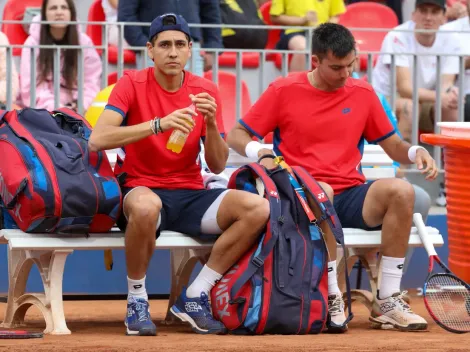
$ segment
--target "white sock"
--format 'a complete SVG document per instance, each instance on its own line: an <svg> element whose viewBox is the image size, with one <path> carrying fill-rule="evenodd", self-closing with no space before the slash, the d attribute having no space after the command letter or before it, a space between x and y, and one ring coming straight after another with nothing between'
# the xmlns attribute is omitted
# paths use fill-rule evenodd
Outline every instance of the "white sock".
<svg viewBox="0 0 470 352"><path fill-rule="evenodd" d="M337 267L336 260L328 262L328 295L334 295L341 292L339 289L337 281Z"/></svg>
<svg viewBox="0 0 470 352"><path fill-rule="evenodd" d="M399 258L382 256L380 267L379 276L379 280L378 284L379 290L377 295L379 299L383 299L387 298L391 296L395 293L400 292L400 285L402 277L405 258Z"/></svg>
<svg viewBox="0 0 470 352"><path fill-rule="evenodd" d="M134 280L127 277L128 285L128 300L132 295L132 297L145 299L146 301L148 300L148 296L146 291L145 282L146 276L143 276L145 277L139 280Z"/></svg>
<svg viewBox="0 0 470 352"><path fill-rule="evenodd" d="M188 288L185 295L189 298L199 298L203 291L208 297L212 288L216 283L218 281L222 278L222 274L217 273L206 265L205 264L196 278L193 282Z"/></svg>

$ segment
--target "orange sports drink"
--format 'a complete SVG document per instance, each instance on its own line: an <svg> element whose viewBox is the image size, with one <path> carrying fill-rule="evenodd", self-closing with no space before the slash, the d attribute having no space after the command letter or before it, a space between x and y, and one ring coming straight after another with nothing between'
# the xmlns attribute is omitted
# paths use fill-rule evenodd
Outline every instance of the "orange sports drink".
<svg viewBox="0 0 470 352"><path fill-rule="evenodd" d="M174 129L168 140L166 148L177 154L181 153L188 136L188 134L176 129ZM192 105L188 107L195 112L195 106L192 103ZM193 118L191 116L192 120L192 125L193 127L195 123Z"/></svg>

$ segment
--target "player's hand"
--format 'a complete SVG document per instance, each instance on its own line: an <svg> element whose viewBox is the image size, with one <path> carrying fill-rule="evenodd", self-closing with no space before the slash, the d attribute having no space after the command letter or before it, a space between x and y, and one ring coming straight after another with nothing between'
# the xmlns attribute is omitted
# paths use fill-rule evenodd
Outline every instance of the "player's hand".
<svg viewBox="0 0 470 352"><path fill-rule="evenodd" d="M164 132L170 129L176 129L181 131L185 133L190 133L193 129L195 124L193 116L197 116L197 113L188 107L189 108L179 109L164 117L160 119L160 127Z"/></svg>
<svg viewBox="0 0 470 352"><path fill-rule="evenodd" d="M273 169L277 167L278 166L274 163L274 159L270 157L266 157L261 160L260 163L263 166L267 169ZM268 149L260 149L258 153L258 158L262 157L264 155L274 155L272 150Z"/></svg>
<svg viewBox="0 0 470 352"><path fill-rule="evenodd" d="M205 92L194 95L190 94L190 98L193 103L198 111L203 115L206 126L211 124L216 125L216 117L217 105L215 100L212 96Z"/></svg>
<svg viewBox="0 0 470 352"><path fill-rule="evenodd" d="M438 170L435 161L426 149L419 148L416 152L416 164L418 168L422 174L426 174L426 180L430 181L435 180L438 174Z"/></svg>
<svg viewBox="0 0 470 352"><path fill-rule="evenodd" d="M441 104L443 108L448 109L457 109L458 107L458 96L454 91L451 91L447 92L442 95Z"/></svg>

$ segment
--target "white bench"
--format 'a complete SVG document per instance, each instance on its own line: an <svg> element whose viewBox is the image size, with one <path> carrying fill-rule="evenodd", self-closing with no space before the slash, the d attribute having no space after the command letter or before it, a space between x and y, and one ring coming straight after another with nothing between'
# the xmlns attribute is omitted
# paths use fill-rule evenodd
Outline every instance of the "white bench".
<svg viewBox="0 0 470 352"><path fill-rule="evenodd" d="M62 283L66 258L75 250L124 249L124 233L117 231L101 234L92 234L87 238L82 235L62 236L51 234L28 234L18 230L0 230L0 243L7 243L9 283L8 300L2 327L11 328L23 325L26 312L31 305L38 307L44 316L46 323L45 333L58 334L71 334L66 324L63 308L62 291ZM183 234L164 230L156 242L157 249L171 249L171 290L168 308L174 303L183 286L187 285L192 271L197 262L205 263L210 253L213 243L190 237ZM350 271L355 261L359 258L368 272L371 286L374 292L377 284L377 252L381 242L381 231L366 231L355 229L344 229L346 247L349 253L347 262L340 250L338 260L338 275L340 286L344 290L344 269ZM363 168L364 173L368 179L375 179L395 176L391 161L379 147L366 145L362 166L390 166L383 168ZM44 293L24 293L31 266L36 263L44 285ZM372 301L372 293L368 291L353 290L353 298L362 301L370 308ZM235 167L245 164L248 160L231 151L228 165ZM427 227L431 238L435 246L443 246L443 240L437 229ZM412 228L409 245L414 247L422 245L415 228ZM173 317L168 311L164 322L173 323Z"/></svg>

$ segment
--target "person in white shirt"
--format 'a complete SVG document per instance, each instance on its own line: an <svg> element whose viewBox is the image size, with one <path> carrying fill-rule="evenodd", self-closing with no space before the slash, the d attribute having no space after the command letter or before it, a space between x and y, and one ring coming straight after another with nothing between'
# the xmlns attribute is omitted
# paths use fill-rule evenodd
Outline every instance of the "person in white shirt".
<svg viewBox="0 0 470 352"><path fill-rule="evenodd" d="M460 43L461 55L466 55L465 64L466 69L464 78L464 90L462 93L465 97L465 121L470 121L470 17L468 16L449 22L441 27L442 30L457 31L461 31L458 35L460 39ZM467 0L467 5L468 13L470 13L470 0ZM463 79L460 76L459 79Z"/></svg>
<svg viewBox="0 0 470 352"><path fill-rule="evenodd" d="M118 0L102 0L102 6L105 17L106 22L113 23L117 22L117 18L118 14L117 10L118 4ZM108 43L115 46L118 46L118 39L119 31L117 25L108 25L107 29ZM123 46L128 48L128 45L123 36Z"/></svg>
<svg viewBox="0 0 470 352"><path fill-rule="evenodd" d="M410 142L412 125L413 63L413 53L417 54L418 80L418 89L420 130L430 132L434 130L434 106L439 97L442 103L442 121L456 121L459 93L454 84L459 68L458 56L441 56L441 98L436 95L436 86L437 80L436 69L437 57L429 54L438 54L460 53L458 36L453 33L444 33L443 31L420 33L409 31L414 29L437 30L445 21L445 0L416 0L416 5L412 20L402 24L387 34L382 44L381 52L395 54L397 91L396 111L399 129L404 139ZM391 96L391 55L380 55L373 72L372 85L377 92L389 97Z"/></svg>

